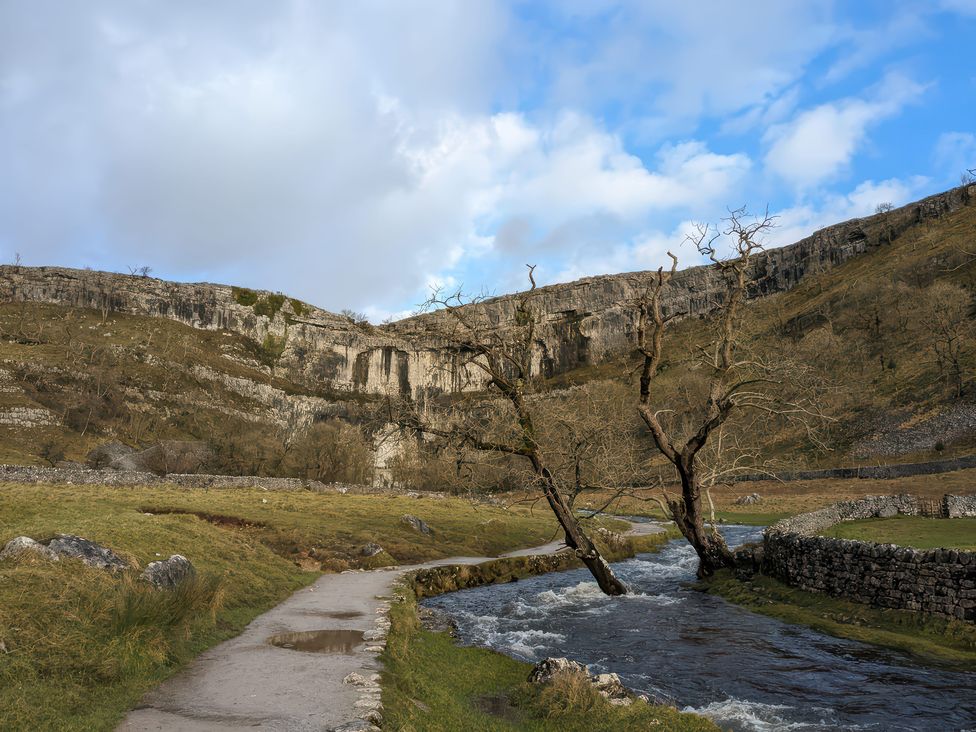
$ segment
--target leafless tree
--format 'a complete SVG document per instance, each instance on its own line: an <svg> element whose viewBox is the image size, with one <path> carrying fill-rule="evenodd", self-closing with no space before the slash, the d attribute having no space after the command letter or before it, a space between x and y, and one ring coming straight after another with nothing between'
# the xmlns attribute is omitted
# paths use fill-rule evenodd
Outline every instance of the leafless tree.
<svg viewBox="0 0 976 732"><path fill-rule="evenodd" d="M573 487L563 484L554 469L540 439L539 410L533 399L533 348L539 315L535 306L536 291L533 275L534 266L528 266L531 288L514 298L514 323L500 328L489 320L477 304L481 298L468 299L460 291L449 295L436 290L424 306L427 310L438 310L439 333L456 353L458 374L478 374L490 392L500 396L506 411L476 409L421 411L415 403L402 400L390 404L390 418L401 427L443 440L452 445L501 456L527 466L532 485L539 490L560 524L567 543L593 575L602 591L609 595L625 595L626 587L616 576L578 520L567 494Z"/></svg>
<svg viewBox="0 0 976 732"><path fill-rule="evenodd" d="M696 551L699 558L698 576L708 576L718 569L734 566L734 557L714 525L706 526L703 494L710 504L709 486L731 474L748 468L757 456L756 449L740 446L736 433L729 430L731 416L752 413L774 415L803 422L821 417L816 405L806 395L782 388L790 370L781 361L749 353L741 341L741 314L748 291L754 258L763 248L763 237L775 223L768 213L754 219L743 209L732 210L721 229L700 223L689 238L699 252L710 259L727 284L724 298L713 314L716 333L709 346L702 348L695 368L703 380L703 405L689 404L681 416L661 409L662 396L656 386L665 353L665 331L670 321L682 313L664 314L661 300L666 286L677 270L677 257L669 252L671 267L667 272L662 268L644 284L642 295L637 299L637 348L643 359L640 371L638 411L656 447L672 465L682 486L680 496L663 489L662 507ZM713 461L711 469L702 462L708 446L725 459ZM732 249L730 256L721 256L719 246L726 240Z"/></svg>

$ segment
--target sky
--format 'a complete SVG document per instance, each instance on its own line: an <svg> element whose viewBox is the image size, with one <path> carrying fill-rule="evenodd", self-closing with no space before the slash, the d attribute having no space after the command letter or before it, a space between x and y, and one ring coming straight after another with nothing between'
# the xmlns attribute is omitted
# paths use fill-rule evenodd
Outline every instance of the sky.
<svg viewBox="0 0 976 732"><path fill-rule="evenodd" d="M788 244L830 223L871 214L879 203L901 204L960 184L960 175L976 161L976 0L819 2L809 1L539 0L328 0L156 0L0 0L0 261L124 271L146 265L162 279L217 282L283 292L330 310L360 310L376 322L410 313L434 285L496 295L524 288L530 262L541 285L600 274L658 268L672 249L685 267L700 263L696 251L682 242L692 222L718 223L729 208L770 209L778 218L768 246Z"/></svg>

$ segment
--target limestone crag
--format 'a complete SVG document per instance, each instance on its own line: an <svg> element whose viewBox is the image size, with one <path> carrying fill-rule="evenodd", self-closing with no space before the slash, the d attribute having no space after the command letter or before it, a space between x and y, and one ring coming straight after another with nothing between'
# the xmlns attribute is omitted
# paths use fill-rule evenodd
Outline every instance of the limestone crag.
<svg viewBox="0 0 976 732"><path fill-rule="evenodd" d="M345 393L424 395L481 388L484 377L475 369L463 366L463 360L438 333L445 313L430 313L377 327L328 312L278 294L204 283L179 284L146 277L49 267L4 266L0 268L0 301L29 301L172 319L196 328L229 330L246 336L275 353L276 363L309 383ZM599 276L538 289L533 303L543 322L537 332L534 367L539 374L551 375L602 361L631 347L634 320L628 303L643 289L651 272ZM959 187L888 212L827 227L796 243L758 255L753 268L751 295L759 296L790 289L806 276L829 269L890 240L922 221L938 218L976 199L976 186ZM665 312L691 316L705 314L721 303L726 287L718 269L705 265L680 271L668 286L661 301ZM503 295L471 306L482 321L502 330L515 322L517 298Z"/></svg>

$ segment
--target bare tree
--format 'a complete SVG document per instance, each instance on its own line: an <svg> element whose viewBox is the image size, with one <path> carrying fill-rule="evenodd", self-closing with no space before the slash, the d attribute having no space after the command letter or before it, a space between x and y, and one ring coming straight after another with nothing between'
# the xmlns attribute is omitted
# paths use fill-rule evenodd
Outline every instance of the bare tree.
<svg viewBox="0 0 976 732"><path fill-rule="evenodd" d="M699 556L698 576L708 576L721 568L734 566L734 557L714 525L706 526L703 496L711 503L708 487L721 479L755 464L757 449L742 446L728 429L730 416L743 413L775 414L802 422L808 417L820 417L818 409L805 395L778 388L789 374L782 361L748 354L741 341L741 313L748 290L753 259L763 248L762 237L775 223L768 213L753 220L744 209L731 211L722 230L700 223L689 240L712 261L726 284L725 296L713 315L716 333L711 343L701 349L696 367L703 380L703 405L689 404L681 416L661 408L661 395L656 388L665 350L664 334L669 322L682 313L664 314L661 301L664 288L676 272L678 259L669 252L672 263L668 273L662 268L646 283L637 302L637 346L643 360L640 371L638 413L649 431L655 447L671 463L680 482L681 495L673 495L664 487L661 505ZM703 451L712 439L712 451L727 452L723 468L702 464ZM718 248L722 238L730 242L731 256L721 257Z"/></svg>
<svg viewBox="0 0 976 732"><path fill-rule="evenodd" d="M514 324L500 329L486 317L484 310L474 306L483 298L467 299L459 291L448 295L436 290L423 308L439 310L440 333L457 355L456 370L463 374L480 374L489 391L501 396L506 411L487 414L471 408L449 411L441 410L439 414L422 413L415 403L402 400L390 409L391 420L404 428L440 438L453 445L502 456L526 465L533 485L539 489L559 523L567 543L593 575L602 591L609 595L622 595L627 591L581 525L567 496L567 488L557 476L543 447L537 422L538 411L530 398L534 385L532 364L538 314L534 306L536 291L533 274L534 266L529 266L530 289L514 299Z"/></svg>

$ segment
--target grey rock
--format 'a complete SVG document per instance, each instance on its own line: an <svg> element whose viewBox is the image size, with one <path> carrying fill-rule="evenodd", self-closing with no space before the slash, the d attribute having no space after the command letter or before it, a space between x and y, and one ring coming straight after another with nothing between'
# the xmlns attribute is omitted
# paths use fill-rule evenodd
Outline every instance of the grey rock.
<svg viewBox="0 0 976 732"><path fill-rule="evenodd" d="M22 554L29 553L54 561L58 560L58 555L46 546L26 536L19 536L9 541L0 552L0 560L14 558Z"/></svg>
<svg viewBox="0 0 976 732"><path fill-rule="evenodd" d="M622 683L617 673L605 673L592 676L591 682L600 694L609 699L630 699L630 693Z"/></svg>
<svg viewBox="0 0 976 732"><path fill-rule="evenodd" d="M158 589L173 589L186 579L194 575L196 571L190 561L181 555L172 555L168 559L149 563L139 577Z"/></svg>
<svg viewBox="0 0 976 732"><path fill-rule="evenodd" d="M128 568L129 564L111 550L81 537L61 534L57 536L48 543L48 548L60 557L78 558L87 565L97 568L113 571L120 571Z"/></svg>
<svg viewBox="0 0 976 732"><path fill-rule="evenodd" d="M585 667L579 663L563 657L549 657L539 662L534 666L529 675L527 680L531 683L538 683L542 684L550 682L555 675L562 673L580 673L588 676Z"/></svg>
<svg viewBox="0 0 976 732"><path fill-rule="evenodd" d="M361 550L360 554L365 557L372 557L384 551L383 547L373 542L368 542L370 543L365 544Z"/></svg>
<svg viewBox="0 0 976 732"><path fill-rule="evenodd" d="M763 500L759 493L752 493L736 499L735 504L738 505L754 505L759 503Z"/></svg>
<svg viewBox="0 0 976 732"><path fill-rule="evenodd" d="M428 535L432 533L432 529L421 519L412 515L406 514L400 517L401 522L408 524L414 529L423 534Z"/></svg>

